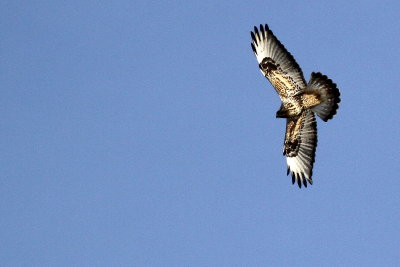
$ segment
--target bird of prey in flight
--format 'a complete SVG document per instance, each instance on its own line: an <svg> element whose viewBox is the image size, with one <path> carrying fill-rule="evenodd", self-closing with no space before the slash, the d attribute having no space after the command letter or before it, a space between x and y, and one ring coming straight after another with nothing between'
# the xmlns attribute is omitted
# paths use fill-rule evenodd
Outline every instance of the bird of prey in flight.
<svg viewBox="0 0 400 267"><path fill-rule="evenodd" d="M335 83L325 75L318 72L312 72L310 80L306 83L301 69L294 58L274 35L267 25L258 27L254 27L254 32L251 32L252 41L251 46L258 62L260 71L270 82L280 97L281 103L280 109L276 113L276 118L286 118L286 131L283 148L283 153L287 161L287 174L291 173L293 185L296 181L299 187L303 185L307 188L307 183L312 184L312 173L317 143L317 126L315 114L321 118L325 122L332 118L336 113L340 99L340 93Z"/></svg>

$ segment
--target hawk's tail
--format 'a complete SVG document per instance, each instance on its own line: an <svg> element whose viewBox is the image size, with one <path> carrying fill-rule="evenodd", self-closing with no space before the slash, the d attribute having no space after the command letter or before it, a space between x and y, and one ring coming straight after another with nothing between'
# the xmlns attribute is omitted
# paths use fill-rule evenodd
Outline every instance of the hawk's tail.
<svg viewBox="0 0 400 267"><path fill-rule="evenodd" d="M317 73L312 72L310 80L308 84L306 91L312 91L318 94L322 102L318 105L311 108L321 119L325 122L333 117L336 113L338 108L338 104L340 101L340 93L335 83L325 75Z"/></svg>

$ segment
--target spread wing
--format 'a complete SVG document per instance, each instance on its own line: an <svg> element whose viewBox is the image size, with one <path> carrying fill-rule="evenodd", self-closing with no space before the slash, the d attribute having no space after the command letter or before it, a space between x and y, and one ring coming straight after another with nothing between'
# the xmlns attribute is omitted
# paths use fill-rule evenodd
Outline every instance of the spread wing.
<svg viewBox="0 0 400 267"><path fill-rule="evenodd" d="M251 32L252 41L251 46L259 64L259 67L264 76L269 80L279 95L284 97L296 95L302 92L306 85L301 68L290 53L286 49L274 35L267 25L265 25L265 29L261 24L259 30L254 26L254 32Z"/></svg>
<svg viewBox="0 0 400 267"><path fill-rule="evenodd" d="M293 183L297 182L300 188L302 183L307 187L307 181L312 185L312 174L313 164L315 160L315 152L317 144L317 127L314 113L310 110L305 110L302 114L296 117L287 119L286 131L283 154L287 157L288 173L291 173Z"/></svg>

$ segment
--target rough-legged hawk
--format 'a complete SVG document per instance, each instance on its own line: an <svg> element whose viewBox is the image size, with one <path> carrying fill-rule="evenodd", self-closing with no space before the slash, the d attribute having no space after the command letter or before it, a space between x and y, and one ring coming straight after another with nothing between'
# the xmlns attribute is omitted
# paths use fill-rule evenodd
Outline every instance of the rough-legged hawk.
<svg viewBox="0 0 400 267"><path fill-rule="evenodd" d="M254 32L251 32L252 41L251 46L259 64L259 68L264 76L268 79L275 89L281 100L281 106L276 115L277 118L286 118L287 121L283 152L287 160L287 174L291 173L293 185L297 180L299 188L303 184L307 188L307 181L312 185L312 171L315 158L315 152L317 144L317 126L315 118L315 113L325 122L333 117L336 113L340 99L340 93L335 83L326 76L319 73L311 73L311 78L307 84L305 80L301 69L292 56L274 35L267 25L260 25L259 29L254 26Z"/></svg>

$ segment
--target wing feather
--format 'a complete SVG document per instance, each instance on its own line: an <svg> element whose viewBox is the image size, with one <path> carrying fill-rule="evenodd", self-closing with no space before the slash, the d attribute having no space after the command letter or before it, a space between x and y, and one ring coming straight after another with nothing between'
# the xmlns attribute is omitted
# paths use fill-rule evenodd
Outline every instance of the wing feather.
<svg viewBox="0 0 400 267"><path fill-rule="evenodd" d="M288 173L292 173L292 182L298 181L299 188L303 182L305 187L307 187L307 181L312 185L312 171L315 158L315 152L317 144L317 127L314 113L310 110L306 110L300 116L293 118L288 118L287 121L286 132L284 144L284 150L283 152L287 159Z"/></svg>
<svg viewBox="0 0 400 267"><path fill-rule="evenodd" d="M272 84L280 96L291 96L296 95L302 92L306 86L306 83L301 69L294 58L274 35L267 25L260 25L260 30L256 27L254 27L254 32L251 32L252 41L251 46L259 64L260 69L263 74Z"/></svg>

